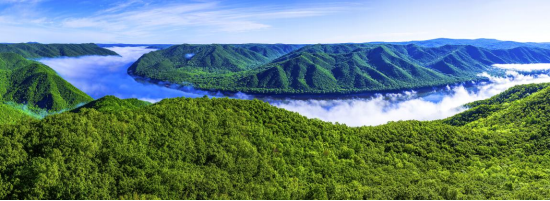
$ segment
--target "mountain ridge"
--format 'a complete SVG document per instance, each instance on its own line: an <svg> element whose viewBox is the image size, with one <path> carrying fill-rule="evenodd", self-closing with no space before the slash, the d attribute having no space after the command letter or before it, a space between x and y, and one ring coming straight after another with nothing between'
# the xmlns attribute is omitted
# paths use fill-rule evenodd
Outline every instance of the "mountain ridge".
<svg viewBox="0 0 550 201"><path fill-rule="evenodd" d="M115 56L118 55L116 52L100 47L95 44L91 43L83 44L51 44L29 43L14 43L12 44L0 44L0 52L7 52L16 53L21 55L26 58L31 58L58 57L66 56L69 57L73 57L90 55L94 55L107 56L111 55Z"/></svg>
<svg viewBox="0 0 550 201"><path fill-rule="evenodd" d="M156 51L144 55L129 68L129 74L193 86L198 89L253 93L284 94L298 94L353 93L418 88L451 84L467 81L475 81L485 79L477 76L483 72L499 75L503 75L503 71L491 66L492 64L523 63L550 63L550 49L531 47L520 47L494 50L468 45L446 45L439 47L424 47L414 44L403 45L385 44L367 44L320 44L303 46L269 61L269 59L255 59L251 62L241 59L239 64L226 65L223 59L236 58L232 55L248 56L250 49L228 52L204 59L197 57L199 61L208 62L208 67L191 66L179 61L189 52L183 51L168 58L161 55L168 53L168 49ZM202 45L201 47L218 47L215 45ZM211 62L219 57L218 62ZM180 59L170 59L175 56ZM234 66L248 66L236 68ZM171 46L177 48L183 46Z"/></svg>

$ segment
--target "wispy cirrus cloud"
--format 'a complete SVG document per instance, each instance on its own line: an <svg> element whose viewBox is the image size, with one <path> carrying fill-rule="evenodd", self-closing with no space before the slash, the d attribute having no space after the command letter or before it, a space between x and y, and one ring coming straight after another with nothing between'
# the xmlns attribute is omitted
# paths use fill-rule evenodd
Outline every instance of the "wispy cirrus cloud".
<svg viewBox="0 0 550 201"><path fill-rule="evenodd" d="M129 10L125 9L131 6L138 4L144 4L146 3L138 0L131 0L101 11L94 15L81 18L71 18L63 20L62 25L66 27L75 28L97 28L110 31L115 30L133 29L138 30L147 30L167 28L183 28L190 26L211 28L215 31L236 32L247 31L268 28L272 26L260 21L268 19L292 18L309 17L322 15L341 10L341 8L333 7L318 7L298 9L276 8L228 8L223 6L218 2L209 2L185 4L156 5L149 5Z"/></svg>
<svg viewBox="0 0 550 201"><path fill-rule="evenodd" d="M21 3L37 3L42 1L44 0L0 0L0 4L6 4Z"/></svg>
<svg viewBox="0 0 550 201"><path fill-rule="evenodd" d="M130 1L122 2L118 2L114 4L110 7L109 8L98 11L97 14L101 14L117 12L132 6L133 5L144 3L142 0L128 0Z"/></svg>
<svg viewBox="0 0 550 201"><path fill-rule="evenodd" d="M65 41L68 39L56 37L63 34L52 34L52 30L60 31L67 35L72 35L71 40L92 41L105 43L134 41L132 43L175 43L201 41L219 42L221 40L209 36L222 36L229 38L239 35L246 35L250 33L260 34L274 27L287 25L283 21L290 19L320 17L342 12L354 8L347 3L313 2L307 3L277 4L269 2L260 2L246 3L231 1L163 1L127 0L115 1L99 0L92 2L78 2L66 0L53 1L41 0L0 0L0 19L0 29L9 29L13 32L20 32L25 35L24 30L32 29L36 31L34 35L26 41L38 41L46 34L51 34L48 41L59 42ZM84 38L82 33L102 35L101 39L110 38L113 40L107 41L97 40L93 38ZM0 33L0 37L8 35ZM14 35L12 40L19 37ZM244 36L237 39L242 41Z"/></svg>

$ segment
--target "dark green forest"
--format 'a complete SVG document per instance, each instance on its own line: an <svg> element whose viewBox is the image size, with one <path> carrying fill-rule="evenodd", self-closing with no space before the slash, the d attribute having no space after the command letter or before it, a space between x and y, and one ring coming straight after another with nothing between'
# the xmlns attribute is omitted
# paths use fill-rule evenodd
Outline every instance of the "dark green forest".
<svg viewBox="0 0 550 201"><path fill-rule="evenodd" d="M38 62L29 60L18 54L14 53L0 53L0 102L13 102L39 108L56 111L75 107L80 104L89 102L93 100L92 98L69 83L59 76L54 70L47 66Z"/></svg>
<svg viewBox="0 0 550 201"><path fill-rule="evenodd" d="M461 82L487 79L477 75L484 71L494 75L502 75L503 71L492 67L493 64L503 64L546 63L550 62L550 49L535 47L518 47L507 49L490 49L468 45L448 45L433 47L425 47L414 44L405 45L364 43L362 44L323 44L299 46L281 45L178 45L146 54L127 70L130 74L191 86L200 89L255 93L280 94L335 94L395 90L437 86Z"/></svg>
<svg viewBox="0 0 550 201"><path fill-rule="evenodd" d="M0 198L5 199L428 199L548 199L550 195L550 164L548 144L550 86L546 84L532 84L514 87L490 99L469 104L470 110L444 120L424 122L420 121L401 121L379 126L351 127L307 118L296 113L277 108L259 100L239 100L224 98L184 98L166 99L152 105L135 99L123 100L110 96L89 103L76 110L48 116L41 120L29 119L0 127Z"/></svg>

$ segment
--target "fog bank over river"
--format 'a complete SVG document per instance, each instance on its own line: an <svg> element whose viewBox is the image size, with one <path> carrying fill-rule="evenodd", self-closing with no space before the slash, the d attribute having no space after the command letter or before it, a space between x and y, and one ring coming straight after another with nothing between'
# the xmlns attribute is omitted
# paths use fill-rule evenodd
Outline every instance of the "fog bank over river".
<svg viewBox="0 0 550 201"><path fill-rule="evenodd" d="M550 66L546 64L526 64L522 65L494 65L509 70L506 77L493 77L486 74L479 75L489 77L490 83L477 83L466 86L457 85L420 93L412 90L396 93L376 94L370 97L337 99L322 99L312 95L310 99L299 98L300 100L288 98L271 99L266 97L258 98L270 103L275 106L299 113L310 118L318 118L325 121L344 123L351 126L378 125L391 121L406 120L432 120L445 118L466 110L462 106L466 103L491 97L515 85L533 83L550 82L550 78L546 73ZM127 73L128 67L142 55L154 50L143 47L113 47L107 48L116 52L122 56L87 56L75 58L46 58L39 61L53 68L64 78L75 86L96 99L108 95L114 95L120 98L136 98L147 101L156 102L165 98L184 97L200 97L207 95L214 97L224 97L223 93L212 93L187 87L183 90L178 90L181 86L165 83L155 84L146 80L138 81ZM232 94L230 98L249 99L256 97L242 93ZM530 75L525 75L518 73L522 69L528 69Z"/></svg>

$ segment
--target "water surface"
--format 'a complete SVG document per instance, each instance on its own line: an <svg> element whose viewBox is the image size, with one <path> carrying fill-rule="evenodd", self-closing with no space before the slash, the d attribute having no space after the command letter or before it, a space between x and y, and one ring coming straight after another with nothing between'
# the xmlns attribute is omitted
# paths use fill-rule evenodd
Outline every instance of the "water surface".
<svg viewBox="0 0 550 201"><path fill-rule="evenodd" d="M432 120L446 118L465 110L463 105L470 102L491 97L515 85L533 83L550 82L548 74L549 65L535 64L535 66L525 65L494 65L496 67L508 70L506 77L493 77L485 73L479 75L487 78L488 82L470 83L460 83L444 87L386 93L366 93L353 95L337 96L332 95L308 96L258 96L236 93L208 92L174 84L129 76L127 72L128 67L142 55L154 50L143 47L110 47L109 49L118 53L122 56L87 56L75 58L59 58L41 59L40 61L56 70L60 75L75 86L96 99L108 95L114 95L120 98L136 98L147 101L156 102L164 98L183 97L201 97L205 95L212 97L226 97L244 99L258 98L278 107L297 112L311 118L316 118L326 121L344 123L351 126L378 125L391 121L406 120ZM530 73L518 73L522 71Z"/></svg>

